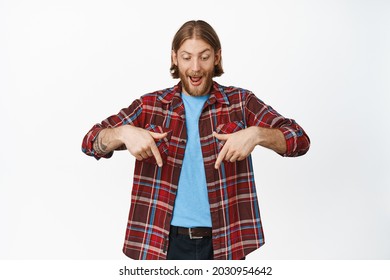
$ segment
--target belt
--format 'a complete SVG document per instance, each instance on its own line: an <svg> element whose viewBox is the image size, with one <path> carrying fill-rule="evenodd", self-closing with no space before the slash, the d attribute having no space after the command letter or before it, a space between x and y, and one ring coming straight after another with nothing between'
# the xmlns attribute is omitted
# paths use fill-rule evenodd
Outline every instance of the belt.
<svg viewBox="0 0 390 280"><path fill-rule="evenodd" d="M171 231L173 232L177 232L175 233L183 235L187 235L191 238L189 239L200 239L204 237L211 237L212 235L212 229L209 227L202 227L188 228L175 226L171 226Z"/></svg>

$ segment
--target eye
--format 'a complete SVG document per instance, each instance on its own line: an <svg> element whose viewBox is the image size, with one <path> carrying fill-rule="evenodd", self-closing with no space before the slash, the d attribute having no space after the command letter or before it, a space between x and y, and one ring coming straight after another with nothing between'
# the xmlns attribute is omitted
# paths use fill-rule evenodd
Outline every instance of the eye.
<svg viewBox="0 0 390 280"><path fill-rule="evenodd" d="M203 61L207 61L208 60L210 56L202 56L201 59Z"/></svg>
<svg viewBox="0 0 390 280"><path fill-rule="evenodd" d="M191 59L189 56L183 56L182 59L188 61Z"/></svg>

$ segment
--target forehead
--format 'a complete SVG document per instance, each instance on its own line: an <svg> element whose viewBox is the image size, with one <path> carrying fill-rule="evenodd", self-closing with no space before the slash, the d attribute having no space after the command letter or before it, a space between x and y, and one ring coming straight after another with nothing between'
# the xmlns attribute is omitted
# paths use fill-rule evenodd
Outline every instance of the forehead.
<svg viewBox="0 0 390 280"><path fill-rule="evenodd" d="M180 48L178 49L178 53L182 52L186 52L192 54L198 54L203 52L207 50L212 51L214 51L213 50L210 44L201 39L191 38L193 39L188 39L184 41Z"/></svg>

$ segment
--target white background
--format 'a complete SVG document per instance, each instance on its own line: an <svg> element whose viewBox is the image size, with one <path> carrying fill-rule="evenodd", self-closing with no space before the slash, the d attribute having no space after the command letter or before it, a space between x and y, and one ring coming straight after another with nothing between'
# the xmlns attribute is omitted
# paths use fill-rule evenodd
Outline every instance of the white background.
<svg viewBox="0 0 390 280"><path fill-rule="evenodd" d="M217 82L249 89L283 115L295 119L311 137L312 145L308 154L300 158L283 158L268 150L257 148L253 153L258 194L266 241L262 248L249 255L247 259L390 259L390 177L389 173L390 37L390 2L385 0L357 1L243 1L93 1L85 0L43 1L0 0L0 259L102 259L125 260L122 250L129 206L134 160L127 152L118 152L109 160L96 161L80 152L82 138L92 125L117 112L142 94L177 84L169 75L171 41L175 32L187 20L204 19L214 27L221 39L225 74Z"/></svg>

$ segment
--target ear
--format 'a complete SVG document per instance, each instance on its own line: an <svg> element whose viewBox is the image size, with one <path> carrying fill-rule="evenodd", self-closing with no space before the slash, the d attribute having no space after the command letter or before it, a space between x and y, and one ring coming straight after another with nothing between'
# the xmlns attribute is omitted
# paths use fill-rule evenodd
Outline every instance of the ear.
<svg viewBox="0 0 390 280"><path fill-rule="evenodd" d="M220 49L216 51L215 56L215 65L218 65L220 63L221 59L221 49Z"/></svg>
<svg viewBox="0 0 390 280"><path fill-rule="evenodd" d="M172 49L171 54L172 63L177 66L178 64L177 59L177 55L175 51L173 50Z"/></svg>

